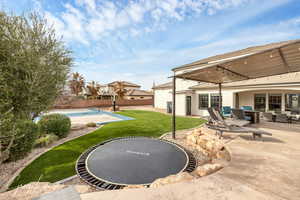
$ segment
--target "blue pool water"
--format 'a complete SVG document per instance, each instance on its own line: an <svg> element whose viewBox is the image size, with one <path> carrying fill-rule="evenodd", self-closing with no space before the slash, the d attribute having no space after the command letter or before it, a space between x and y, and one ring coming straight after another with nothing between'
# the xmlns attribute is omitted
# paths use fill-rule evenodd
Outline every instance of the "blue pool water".
<svg viewBox="0 0 300 200"><path fill-rule="evenodd" d="M70 117L78 117L82 116L97 115L101 115L103 114L110 115L110 116L118 118L119 120L108 121L102 122L97 122L98 125L105 124L113 122L128 120L134 120L134 118L129 117L118 114L105 111L101 110L94 109L92 108L87 111L74 113L60 113ZM33 121L37 121L36 122L40 120L40 117L38 117Z"/></svg>

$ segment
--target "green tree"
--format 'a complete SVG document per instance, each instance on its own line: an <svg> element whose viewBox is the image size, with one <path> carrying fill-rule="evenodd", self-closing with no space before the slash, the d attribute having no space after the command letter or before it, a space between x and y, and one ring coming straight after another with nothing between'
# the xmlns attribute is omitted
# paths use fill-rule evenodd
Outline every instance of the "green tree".
<svg viewBox="0 0 300 200"><path fill-rule="evenodd" d="M69 71L72 64L71 52L66 48L60 39L56 36L53 27L47 25L46 20L36 14L31 14L28 16L10 16L4 13L0 13L0 74L5 74L0 82L0 99L6 98L10 100L5 105L0 107L1 114L6 110L13 108L13 114L15 118L22 119L32 119L50 107L63 89L66 82Z"/></svg>
<svg viewBox="0 0 300 200"><path fill-rule="evenodd" d="M27 16L20 16L8 15L0 11L0 163L7 160L15 140L25 135L18 135L18 130L16 122L22 120L31 120L42 112L50 108L63 89L72 64L71 52L65 47L61 40L55 34L53 27L49 26L45 20L36 14L31 14Z"/></svg>

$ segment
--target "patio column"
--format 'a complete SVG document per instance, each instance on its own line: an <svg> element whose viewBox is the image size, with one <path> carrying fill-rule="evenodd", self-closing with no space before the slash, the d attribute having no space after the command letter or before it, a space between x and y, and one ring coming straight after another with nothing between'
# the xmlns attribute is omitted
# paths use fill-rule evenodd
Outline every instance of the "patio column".
<svg viewBox="0 0 300 200"><path fill-rule="evenodd" d="M175 133L176 135L176 80L175 73L173 77L173 82L172 97L172 138L174 139L176 138Z"/></svg>
<svg viewBox="0 0 300 200"><path fill-rule="evenodd" d="M281 98L282 102L281 100L282 105L281 106L281 111L284 112L285 112L285 103L286 105L285 100L285 93L282 93L282 100Z"/></svg>
<svg viewBox="0 0 300 200"><path fill-rule="evenodd" d="M222 84L221 83L217 84L219 85L219 110L221 113L222 109Z"/></svg>

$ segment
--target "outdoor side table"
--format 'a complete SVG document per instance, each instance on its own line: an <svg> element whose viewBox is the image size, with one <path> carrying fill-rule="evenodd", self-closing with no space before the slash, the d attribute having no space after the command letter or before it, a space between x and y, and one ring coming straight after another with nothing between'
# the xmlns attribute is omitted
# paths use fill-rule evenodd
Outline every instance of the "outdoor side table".
<svg viewBox="0 0 300 200"><path fill-rule="evenodd" d="M260 112L258 111L248 110L244 110L246 116L252 117L251 118L251 122L254 123L259 123L260 121Z"/></svg>

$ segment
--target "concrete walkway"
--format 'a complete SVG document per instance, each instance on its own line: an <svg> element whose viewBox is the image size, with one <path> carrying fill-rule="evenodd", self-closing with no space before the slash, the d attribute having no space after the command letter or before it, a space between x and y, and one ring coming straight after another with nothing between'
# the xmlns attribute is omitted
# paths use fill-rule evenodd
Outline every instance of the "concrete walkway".
<svg viewBox="0 0 300 200"><path fill-rule="evenodd" d="M231 152L232 160L229 166L212 175L189 182L183 183L173 184L153 189L133 189L114 191L109 191L89 193L80 195L82 200L104 200L139 199L153 200L157 199L176 200L196 200L200 199L213 200L228 199L233 200L248 199L273 200L286 199L295 200L300 199L300 125L295 125L272 123L262 123L259 127L274 134L272 137L266 137L261 141L253 141L251 135L246 134L240 137L235 134L224 134L227 146Z"/></svg>

